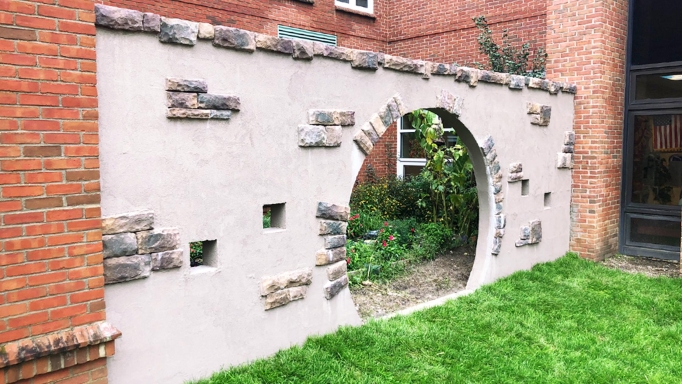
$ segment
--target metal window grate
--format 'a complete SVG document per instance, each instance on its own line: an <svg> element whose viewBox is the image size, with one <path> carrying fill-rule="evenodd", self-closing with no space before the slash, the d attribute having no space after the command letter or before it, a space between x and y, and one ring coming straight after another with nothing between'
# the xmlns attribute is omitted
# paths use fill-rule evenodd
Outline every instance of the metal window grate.
<svg viewBox="0 0 682 384"><path fill-rule="evenodd" d="M278 38L298 39L310 41L320 42L326 44L336 46L337 44L337 37L334 35L327 34L296 28L278 25Z"/></svg>

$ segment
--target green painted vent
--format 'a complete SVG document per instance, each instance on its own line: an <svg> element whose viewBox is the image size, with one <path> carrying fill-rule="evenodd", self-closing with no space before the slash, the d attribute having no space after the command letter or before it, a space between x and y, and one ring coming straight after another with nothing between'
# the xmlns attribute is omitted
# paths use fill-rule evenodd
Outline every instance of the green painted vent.
<svg viewBox="0 0 682 384"><path fill-rule="evenodd" d="M302 29L278 25L278 38L299 39L318 42L330 45L337 46L337 37L333 35L316 32Z"/></svg>

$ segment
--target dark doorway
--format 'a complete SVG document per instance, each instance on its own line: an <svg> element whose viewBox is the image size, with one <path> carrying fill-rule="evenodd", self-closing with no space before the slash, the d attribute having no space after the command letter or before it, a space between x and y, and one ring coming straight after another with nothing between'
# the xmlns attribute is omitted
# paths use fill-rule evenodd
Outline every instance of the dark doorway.
<svg viewBox="0 0 682 384"><path fill-rule="evenodd" d="M682 14L682 0L630 0L630 8L624 148L623 186L620 229L620 252L625 254L679 260L680 256L680 221L682 201L682 39L682 23L678 20Z"/></svg>

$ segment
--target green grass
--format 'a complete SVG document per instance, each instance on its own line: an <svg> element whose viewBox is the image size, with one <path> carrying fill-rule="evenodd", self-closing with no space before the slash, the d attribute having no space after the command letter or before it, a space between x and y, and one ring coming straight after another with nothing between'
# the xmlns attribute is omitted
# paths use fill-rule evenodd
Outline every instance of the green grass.
<svg viewBox="0 0 682 384"><path fill-rule="evenodd" d="M361 327L345 327L331 335L310 338L303 346L280 351L273 357L218 373L200 383L529 383L682 383L682 280L630 275L569 255L555 262L536 266L529 272L520 272L481 289L470 295L429 310L385 321L373 321Z"/></svg>

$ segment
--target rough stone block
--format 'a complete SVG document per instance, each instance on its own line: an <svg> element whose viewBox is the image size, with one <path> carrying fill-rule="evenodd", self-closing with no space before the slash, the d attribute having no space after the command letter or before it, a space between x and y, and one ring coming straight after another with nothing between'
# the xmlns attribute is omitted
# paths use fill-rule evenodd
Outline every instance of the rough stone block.
<svg viewBox="0 0 682 384"><path fill-rule="evenodd" d="M345 246L345 245L347 241L345 233L344 235L329 236L325 236L324 239L324 245L326 249L330 249L337 248Z"/></svg>
<svg viewBox="0 0 682 384"><path fill-rule="evenodd" d="M260 290L261 296L265 296L274 292L288 288L299 286L308 285L312 282L312 268L305 268L280 274L273 276L266 276L261 279Z"/></svg>
<svg viewBox="0 0 682 384"><path fill-rule="evenodd" d="M455 80L459 82L464 82L469 84L469 86L473 87L477 86L479 78L479 70L473 68L463 67L457 67L456 73Z"/></svg>
<svg viewBox="0 0 682 384"><path fill-rule="evenodd" d="M529 243L532 244L536 244L542 241L542 232L541 221L539 220L534 220L530 222L530 232Z"/></svg>
<svg viewBox="0 0 682 384"><path fill-rule="evenodd" d="M294 42L289 39L284 39L273 36L261 34L256 34L255 38L256 46L259 49L288 54L293 54L294 50Z"/></svg>
<svg viewBox="0 0 682 384"><path fill-rule="evenodd" d="M389 55L384 55L384 68L390 69L398 71L408 72L415 73L419 73L419 65L418 61L412 60L407 58Z"/></svg>
<svg viewBox="0 0 682 384"><path fill-rule="evenodd" d="M204 93L198 95L198 107L203 109L226 110L240 110L241 104L240 98L238 96L224 95L219 95Z"/></svg>
<svg viewBox="0 0 682 384"><path fill-rule="evenodd" d="M530 227L528 226L522 226L521 229L521 234L520 239L523 240L529 240L530 238Z"/></svg>
<svg viewBox="0 0 682 384"><path fill-rule="evenodd" d="M492 177L493 184L497 184L501 183L503 176L502 172L495 173Z"/></svg>
<svg viewBox="0 0 682 384"><path fill-rule="evenodd" d="M404 103L400 95L398 94L397 94L393 96L393 101L394 99L395 103L398 108L398 112L400 116L403 116L409 113L410 113L410 111Z"/></svg>
<svg viewBox="0 0 682 384"><path fill-rule="evenodd" d="M483 152L486 156L493 150L494 146L494 141L490 135L488 135L484 140L482 146L481 144L481 148Z"/></svg>
<svg viewBox="0 0 682 384"><path fill-rule="evenodd" d="M501 250L501 239L497 237L496 236L493 240L493 244L491 252L491 254L495 255L499 255L499 254Z"/></svg>
<svg viewBox="0 0 682 384"><path fill-rule="evenodd" d="M348 223L340 221L334 221L322 220L318 223L320 224L319 229L319 235L342 235L346 234Z"/></svg>
<svg viewBox="0 0 682 384"><path fill-rule="evenodd" d="M497 154L496 149L492 148L494 149L489 150L491 151L486 155L485 160L486 158L486 164L489 165L496 161L497 157Z"/></svg>
<svg viewBox="0 0 682 384"><path fill-rule="evenodd" d="M573 161L574 161L573 157L573 153L558 153L557 160L557 168L562 169L572 169L573 167Z"/></svg>
<svg viewBox="0 0 682 384"><path fill-rule="evenodd" d="M140 31L144 30L144 26L143 21L144 17L142 12L103 5L101 4L95 4L95 24L99 26L115 29L135 31Z"/></svg>
<svg viewBox="0 0 682 384"><path fill-rule="evenodd" d="M166 113L167 118L176 118L199 119L211 119L211 110L196 109L174 108L169 108Z"/></svg>
<svg viewBox="0 0 682 384"><path fill-rule="evenodd" d="M325 284L324 289L325 299L330 300L343 290L347 286L349 281L347 276L345 275L340 278L334 281L328 282L330 283Z"/></svg>
<svg viewBox="0 0 682 384"><path fill-rule="evenodd" d="M352 50L342 47L333 46L326 44L318 42L314 42L313 45L314 54L320 56L327 57L333 59L344 61L352 62Z"/></svg>
<svg viewBox="0 0 682 384"><path fill-rule="evenodd" d="M572 131L566 131L564 137L564 145L575 145L575 133Z"/></svg>
<svg viewBox="0 0 682 384"><path fill-rule="evenodd" d="M317 207L316 216L318 218L341 221L347 222L349 217L350 211L350 207L323 202L319 202Z"/></svg>
<svg viewBox="0 0 682 384"><path fill-rule="evenodd" d="M347 263L344 259L330 266L326 269L328 280L333 281L338 279L346 275L347 271Z"/></svg>
<svg viewBox="0 0 682 384"><path fill-rule="evenodd" d="M325 126L326 137L325 144L326 147L337 147L341 146L342 142L343 135L343 131L341 126Z"/></svg>
<svg viewBox="0 0 682 384"><path fill-rule="evenodd" d="M170 108L188 108L193 109L197 108L198 104L198 100L197 93L177 92L167 92L167 106Z"/></svg>
<svg viewBox="0 0 682 384"><path fill-rule="evenodd" d="M316 266L322 266L332 264L337 262L341 260L345 260L347 255L345 247L338 247L340 248L328 249L321 249L317 251L316 256Z"/></svg>
<svg viewBox="0 0 682 384"><path fill-rule="evenodd" d="M161 20L160 15L152 13L143 13L143 30L147 32L156 32L156 33L160 32Z"/></svg>
<svg viewBox="0 0 682 384"><path fill-rule="evenodd" d="M378 142L380 138L379 136L373 127L369 122L368 122L363 125L361 129L364 133L370 140L373 145L374 145Z"/></svg>
<svg viewBox="0 0 682 384"><path fill-rule="evenodd" d="M148 231L138 232L137 234L138 251L140 254L155 253L178 249L180 245L180 231L176 228L164 228L162 229L156 229Z"/></svg>
<svg viewBox="0 0 682 384"><path fill-rule="evenodd" d="M448 91L443 89L437 97L437 107L442 108L453 114L457 116L461 116L462 112L463 102L463 98L456 96Z"/></svg>
<svg viewBox="0 0 682 384"><path fill-rule="evenodd" d="M330 125L351 126L355 124L355 112L346 110L308 110L308 123L314 125Z"/></svg>
<svg viewBox="0 0 682 384"><path fill-rule="evenodd" d="M563 145L562 152L565 153L574 153L574 146L572 145L565 145L564 147Z"/></svg>
<svg viewBox="0 0 682 384"><path fill-rule="evenodd" d="M299 40L294 40L293 49L293 58L301 60L313 60L314 56L313 44L311 42Z"/></svg>
<svg viewBox="0 0 682 384"><path fill-rule="evenodd" d="M214 38L214 26L208 23L199 23L198 28L198 39L211 40L215 39Z"/></svg>
<svg viewBox="0 0 682 384"><path fill-rule="evenodd" d="M184 20L168 18L162 18L160 27L159 40L164 43L174 43L193 46L197 41L199 27L198 23Z"/></svg>
<svg viewBox="0 0 682 384"><path fill-rule="evenodd" d="M166 91L189 92L204 93L208 92L208 83L204 80L192 79L166 78Z"/></svg>
<svg viewBox="0 0 682 384"><path fill-rule="evenodd" d="M575 84L567 84L562 87L562 91L566 93L577 94L577 85Z"/></svg>
<svg viewBox="0 0 682 384"><path fill-rule="evenodd" d="M516 241L515 246L517 247L521 247L529 244L529 241L526 239L523 239Z"/></svg>
<svg viewBox="0 0 682 384"><path fill-rule="evenodd" d="M499 203L495 203L495 215L498 215L502 213L503 211L503 204Z"/></svg>
<svg viewBox="0 0 682 384"><path fill-rule="evenodd" d="M496 228L494 237L496 238L500 238L504 237L505 231L505 229L497 229Z"/></svg>
<svg viewBox="0 0 682 384"><path fill-rule="evenodd" d="M490 83L500 84L501 85L505 85L510 83L510 74L494 72L492 71L481 70L479 73L479 81Z"/></svg>
<svg viewBox="0 0 682 384"><path fill-rule="evenodd" d="M494 194L496 204L497 203L501 203L503 202L505 197L503 192L498 192L500 193Z"/></svg>
<svg viewBox="0 0 682 384"><path fill-rule="evenodd" d="M433 63L436 64L431 67L431 74L434 75L449 75L451 74L450 70L451 66L449 64L437 63Z"/></svg>
<svg viewBox="0 0 682 384"><path fill-rule="evenodd" d="M523 180L524 175L523 172L518 172L514 173L510 173L508 177L508 182L512 183L513 182L517 182Z"/></svg>
<svg viewBox="0 0 682 384"><path fill-rule="evenodd" d="M216 46L251 52L255 51L256 45L254 33L240 29L222 26L214 26L214 37L213 44Z"/></svg>
<svg viewBox="0 0 682 384"><path fill-rule="evenodd" d="M298 145L301 147L321 147L326 146L327 140L327 132L324 126L312 125L299 125L298 130Z"/></svg>
<svg viewBox="0 0 682 384"><path fill-rule="evenodd" d="M297 287L294 287L287 289L289 291L291 300L292 301L303 299L305 298L307 292L308 286L301 286Z"/></svg>
<svg viewBox="0 0 682 384"><path fill-rule="evenodd" d="M372 115L370 119L370 123L379 136L380 138L385 133L388 127L384 124L381 118L378 114L377 115L376 113Z"/></svg>
<svg viewBox="0 0 682 384"><path fill-rule="evenodd" d="M130 232L121 233L112 235L105 235L102 237L103 247L103 258L126 256L137 254L137 242L135 234Z"/></svg>
<svg viewBox="0 0 682 384"><path fill-rule="evenodd" d="M378 54L374 52L362 51L354 50L352 53L352 59L351 64L352 68L360 69L377 70L378 68Z"/></svg>
<svg viewBox="0 0 682 384"><path fill-rule="evenodd" d="M380 118L382 122L385 127L390 127L390 125L394 122L393 117L389 108L388 105L385 105L380 108L378 115Z"/></svg>
<svg viewBox="0 0 682 384"><path fill-rule="evenodd" d="M152 229L154 222L154 213L151 211L139 211L141 212L136 212L104 217L102 220L102 231L103 235L108 235L126 232L138 232Z"/></svg>
<svg viewBox="0 0 682 384"><path fill-rule="evenodd" d="M297 287L281 290L270 294L266 296L265 301L265 311L285 305L293 301L297 300L304 299L308 288L303 286L301 287Z"/></svg>
<svg viewBox="0 0 682 384"><path fill-rule="evenodd" d="M369 155L373 149L374 145L373 146L372 142L368 136L361 130L357 132L358 133L354 136L354 140L358 146L362 151L365 155Z"/></svg>
<svg viewBox="0 0 682 384"><path fill-rule="evenodd" d="M511 163L509 167L509 172L511 173L515 173L522 172L523 170L523 168L522 163L518 162L513 162L515 163Z"/></svg>
<svg viewBox="0 0 682 384"><path fill-rule="evenodd" d="M512 89L523 89L525 86L525 78L524 76L516 75L511 75L509 84L509 88Z"/></svg>
<svg viewBox="0 0 682 384"><path fill-rule="evenodd" d="M540 114L542 105L538 103L527 102L526 105L527 113L530 114Z"/></svg>
<svg viewBox="0 0 682 384"><path fill-rule="evenodd" d="M494 174L499 173L501 169L498 159L495 159L490 165L490 170L492 174Z"/></svg>
<svg viewBox="0 0 682 384"><path fill-rule="evenodd" d="M227 110L212 110L211 109L209 118L211 119L222 120L227 120L231 118L232 112L233 111Z"/></svg>
<svg viewBox="0 0 682 384"><path fill-rule="evenodd" d="M400 120L401 116L402 116L399 109L397 103L394 101L396 100L392 98L386 103L387 109L390 113L393 120L393 121L397 121Z"/></svg>
<svg viewBox="0 0 682 384"><path fill-rule="evenodd" d="M163 270L179 268L183 265L183 252L180 248L176 250L156 253L151 254L152 262L152 271L156 271Z"/></svg>
<svg viewBox="0 0 682 384"><path fill-rule="evenodd" d="M528 85L527 83L528 88L538 89L542 89L543 85L543 80L538 78L529 78Z"/></svg>
<svg viewBox="0 0 682 384"><path fill-rule="evenodd" d="M151 255L135 255L131 256L125 256L105 259L103 263L105 284L110 284L124 282L149 277L151 273Z"/></svg>
<svg viewBox="0 0 682 384"><path fill-rule="evenodd" d="M492 189L494 194L500 193L502 189L502 185L501 182L493 182L492 187L494 188Z"/></svg>
<svg viewBox="0 0 682 384"><path fill-rule="evenodd" d="M504 229L506 225L506 217L504 214L500 214L495 216L495 228L498 229Z"/></svg>

